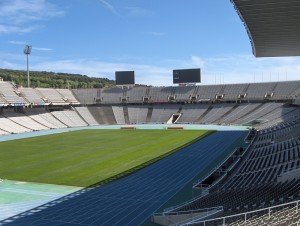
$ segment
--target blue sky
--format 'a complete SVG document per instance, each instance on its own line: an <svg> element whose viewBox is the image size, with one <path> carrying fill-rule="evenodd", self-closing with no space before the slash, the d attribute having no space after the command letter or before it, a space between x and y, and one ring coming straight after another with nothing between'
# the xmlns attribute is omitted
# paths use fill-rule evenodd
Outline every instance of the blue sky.
<svg viewBox="0 0 300 226"><path fill-rule="evenodd" d="M61 0L0 0L0 68L21 69L26 70L26 59L23 53L23 49L26 44L31 44L33 48L30 58L30 70L79 73L95 77L106 77L114 80L114 72L120 70L135 70L137 83L160 86L172 85L172 70L183 68L202 68L202 84L255 82L299 79L300 67L300 57L274 58L255 58L252 54L250 42L242 23L229 0Z"/></svg>

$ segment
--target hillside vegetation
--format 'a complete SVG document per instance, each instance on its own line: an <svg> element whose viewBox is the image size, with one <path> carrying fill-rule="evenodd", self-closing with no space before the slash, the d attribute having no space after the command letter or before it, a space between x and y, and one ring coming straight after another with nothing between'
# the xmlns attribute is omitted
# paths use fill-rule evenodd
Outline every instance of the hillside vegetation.
<svg viewBox="0 0 300 226"><path fill-rule="evenodd" d="M58 73L42 71L30 71L30 77L31 87L50 88L70 88L74 89L79 88L96 88L111 87L115 86L115 81L104 78L88 77L87 75L64 73ZM23 70L0 69L0 77L2 77L4 81L12 81L18 86L27 87L27 72Z"/></svg>

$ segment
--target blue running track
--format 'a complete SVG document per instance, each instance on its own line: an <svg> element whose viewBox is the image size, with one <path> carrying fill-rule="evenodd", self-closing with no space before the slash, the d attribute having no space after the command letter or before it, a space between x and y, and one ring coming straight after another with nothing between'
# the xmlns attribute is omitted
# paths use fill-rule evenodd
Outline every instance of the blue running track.
<svg viewBox="0 0 300 226"><path fill-rule="evenodd" d="M196 176L223 152L227 148L234 142L242 136L245 136L247 132L243 131L219 131L143 169L126 177L111 183L91 189L87 189L64 198L62 202L53 202L8 219L0 223L6 225L23 225L40 226L47 225L51 226L62 225L118 225L122 226L129 225L141 225L148 218L162 205L173 196L186 184Z"/></svg>

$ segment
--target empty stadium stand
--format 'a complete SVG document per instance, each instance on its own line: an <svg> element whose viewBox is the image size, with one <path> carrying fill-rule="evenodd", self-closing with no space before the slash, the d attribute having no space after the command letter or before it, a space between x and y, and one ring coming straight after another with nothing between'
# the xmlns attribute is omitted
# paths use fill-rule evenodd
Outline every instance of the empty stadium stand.
<svg viewBox="0 0 300 226"><path fill-rule="evenodd" d="M75 108L77 112L88 124L92 126L93 125L99 125L99 124L88 109L87 107L77 107Z"/></svg>
<svg viewBox="0 0 300 226"><path fill-rule="evenodd" d="M58 120L69 127L74 127L87 126L88 124L74 111L54 111L50 113Z"/></svg>
<svg viewBox="0 0 300 226"><path fill-rule="evenodd" d="M292 105L300 89L300 82L296 81L261 83L196 86L170 87L140 87L125 89L118 88L92 89L77 89L73 90L44 88L16 88L12 83L1 81L2 90L0 96L1 114L10 113L9 106L19 107L17 113L21 111L20 122L25 119L23 115L31 112L30 118L34 121L39 121L36 128L23 126L30 130L52 129L56 128L93 125L126 124L166 123L242 125L254 126L258 129L267 128L293 118L299 114L299 107ZM34 115L28 106L45 107L43 115L51 110L56 124L50 116L51 123L42 118L36 111ZM78 108L69 107L62 110L53 106L73 106ZM25 130L15 130L9 129L10 133L18 133ZM72 123L66 116L71 117L76 121ZM4 135L9 131L5 130L0 134ZM18 121L16 115L11 119ZM59 112L63 110L67 112Z"/></svg>
<svg viewBox="0 0 300 226"><path fill-rule="evenodd" d="M175 214L178 217L181 213L198 212L203 209L222 207L222 212L217 212L209 217L207 215L198 219L186 219L182 218L182 224L191 225L224 225L225 220L227 225L251 225L251 223L264 221L265 217L256 217L252 216L253 219L245 222L245 218L241 219L239 214L245 212L250 216L252 212L258 209L267 208L300 199L300 191L299 193L300 179L299 173L300 165L300 120L299 115L292 120L280 123L276 126L259 131L251 142L246 153L238 158L241 160L232 168L223 168L225 177L221 180L217 181L208 191L206 187L201 187L205 193L197 198L187 203L177 207L170 208L160 216L165 216L168 220L173 219ZM300 216L300 213L295 213L292 218L289 218L288 222L297 224ZM280 223L283 219L274 216ZM235 218L231 216L239 216L240 218ZM154 222L157 217L153 217Z"/></svg>
<svg viewBox="0 0 300 226"><path fill-rule="evenodd" d="M97 89L73 89L72 91L74 95L81 104L93 104L99 101L100 103L100 96L98 96L99 92L99 90Z"/></svg>
<svg viewBox="0 0 300 226"><path fill-rule="evenodd" d="M136 106L132 105L134 106L128 106L129 120L131 124L141 124L146 123L147 116L148 112L148 106Z"/></svg>
<svg viewBox="0 0 300 226"><path fill-rule="evenodd" d="M261 209L265 210L299 200L300 196L299 192L300 182L299 174L300 164L300 107L295 102L299 97L300 81L198 86L170 87L138 87L125 89L117 88L93 89L80 89L72 90L44 88L18 88L9 82L0 82L0 136L6 136L11 134L54 129L102 125L145 124L199 124L242 125L252 127L246 140L248 148L242 151L234 151L221 166L211 172L209 179L211 185L205 186L198 181L189 189L203 192L186 203L168 207L163 213L153 216L153 220L163 217L174 223L172 216L176 215L179 220L182 213L187 216L181 219L181 224L192 225L223 225L225 220L227 225L248 225L266 222L276 219L275 225L281 222L288 222L292 225L299 223L299 214L295 213L295 207L278 208L267 215L254 212ZM71 206L75 200L59 207L63 211ZM198 214L203 210L209 210L210 216ZM152 208L147 216L157 210L160 205ZM196 212L198 217L191 219L186 218ZM58 214L50 208L51 214ZM288 212L289 218L282 217ZM39 223L43 223L35 213ZM137 222L141 223L141 218L137 218ZM115 222L112 217L108 222ZM129 220L124 218L120 222ZM94 192L102 190L97 188ZM245 215L248 220L245 222Z"/></svg>
<svg viewBox="0 0 300 226"><path fill-rule="evenodd" d="M2 105L10 105L8 104L17 105L21 105L26 103L25 99L18 95L20 95L20 94L16 87L10 82L6 82L0 81L0 103L2 103Z"/></svg>

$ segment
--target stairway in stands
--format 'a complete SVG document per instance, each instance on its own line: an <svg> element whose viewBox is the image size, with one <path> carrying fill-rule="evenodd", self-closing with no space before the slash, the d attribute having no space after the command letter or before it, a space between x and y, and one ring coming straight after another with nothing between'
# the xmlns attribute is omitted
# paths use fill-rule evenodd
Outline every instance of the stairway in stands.
<svg viewBox="0 0 300 226"><path fill-rule="evenodd" d="M130 124L129 116L128 109L127 105L124 105L123 108L125 123L126 124Z"/></svg>
<svg viewBox="0 0 300 226"><path fill-rule="evenodd" d="M100 125L104 124L104 122L102 118L99 110L98 107L87 107L89 111L94 118Z"/></svg>
<svg viewBox="0 0 300 226"><path fill-rule="evenodd" d="M201 123L201 121L213 108L212 104L211 106L209 106L205 112L194 122L196 123Z"/></svg>
<svg viewBox="0 0 300 226"><path fill-rule="evenodd" d="M212 122L213 124L220 123L222 122L222 118L223 119L232 112L240 105L237 104L235 105L224 114L219 117L219 118Z"/></svg>
<svg viewBox="0 0 300 226"><path fill-rule="evenodd" d="M260 103L258 106L250 111L246 112L245 114L240 117L235 119L235 120L230 123L233 124L234 124L241 119L247 116L248 115L249 115L254 112L260 108L264 106L264 103Z"/></svg>
<svg viewBox="0 0 300 226"><path fill-rule="evenodd" d="M146 123L150 123L151 121L151 119L153 111L153 107L149 107L148 110L147 116L146 119Z"/></svg>

